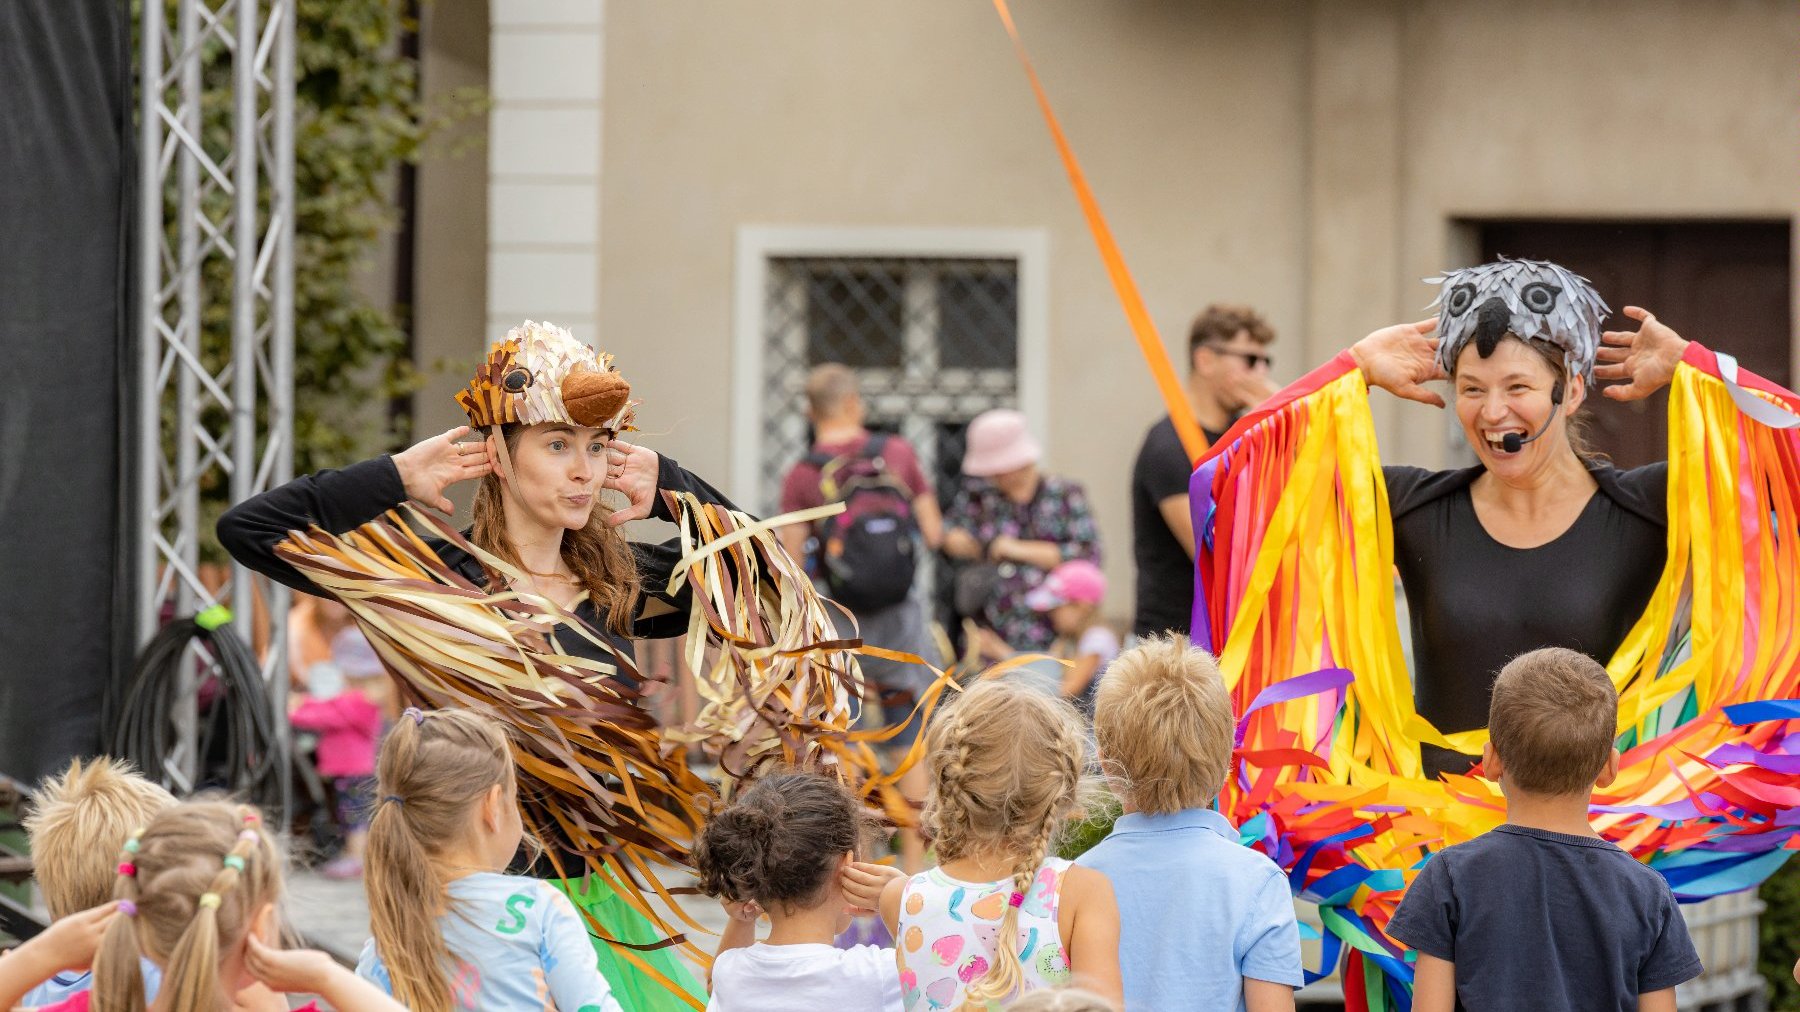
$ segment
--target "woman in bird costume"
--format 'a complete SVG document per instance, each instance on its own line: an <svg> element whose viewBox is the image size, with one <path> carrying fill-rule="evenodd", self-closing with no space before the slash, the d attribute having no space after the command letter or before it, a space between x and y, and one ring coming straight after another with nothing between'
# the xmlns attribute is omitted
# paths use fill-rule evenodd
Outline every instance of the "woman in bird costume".
<svg viewBox="0 0 1800 1012"><path fill-rule="evenodd" d="M701 963L706 958L648 903L648 891L685 919L654 871L657 863L683 864L714 790L686 769L683 746L700 742L719 753L726 773L741 774L768 760L842 765L850 779L875 766L863 738L850 732L863 686L853 657L802 569L779 548L772 531L671 459L617 437L634 426L630 387L610 361L556 326L528 322L497 343L457 401L484 439L463 441L460 427L396 454L302 477L234 507L219 521L220 542L243 564L302 592L333 596L348 606L411 704L480 709L512 727L525 821L547 845L543 865L591 922L600 967L627 1008L701 1008L706 998L669 946L680 944ZM633 661L632 639L683 634L704 705L691 725L664 733L640 704L644 680ZM449 511L445 488L478 479L471 529L460 532L419 505ZM647 515L677 524L680 536L661 545L627 541L616 525ZM860 788L893 803L891 782L870 778ZM599 501L604 490L622 493L628 505L614 512Z"/></svg>
<svg viewBox="0 0 1800 1012"><path fill-rule="evenodd" d="M1600 834L1663 873L1680 898L1692 901L1754 886L1800 845L1800 614L1800 399L1628 306L1637 331L1601 332L1607 308L1587 281L1551 263L1507 260L1442 275L1437 319L1378 330L1243 418L1199 463L1190 486L1198 548L1194 640L1219 654L1239 711L1240 768L1218 801L1244 838L1288 869L1296 894L1320 905L1327 973L1346 946L1345 985L1349 1008L1410 1008L1409 953L1382 930L1407 884L1433 852L1499 825L1506 809L1497 787L1470 768L1484 741L1487 694L1498 668L1512 655L1541 646L1570 646L1604 662L1620 691L1621 775L1595 798L1591 821ZM1445 378L1478 466L1448 473L1380 465L1368 387L1444 407L1422 383ZM1669 462L1623 472L1583 452L1569 422L1598 380L1615 381L1605 395L1631 401L1670 386ZM1416 670L1410 680L1397 625L1392 581L1396 566L1408 600Z"/></svg>

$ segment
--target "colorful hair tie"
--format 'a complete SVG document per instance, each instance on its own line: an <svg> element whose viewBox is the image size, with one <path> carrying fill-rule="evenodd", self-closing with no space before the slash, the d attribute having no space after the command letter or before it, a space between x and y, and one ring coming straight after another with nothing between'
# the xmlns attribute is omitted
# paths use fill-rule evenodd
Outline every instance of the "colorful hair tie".
<svg viewBox="0 0 1800 1012"><path fill-rule="evenodd" d="M1010 906L1016 908L1021 907L1025 897L1024 893L1015 891L1010 894L1008 902Z"/></svg>
<svg viewBox="0 0 1800 1012"><path fill-rule="evenodd" d="M117 867L118 874L128 877L135 877L137 869L133 862L127 861L120 863Z"/></svg>
<svg viewBox="0 0 1800 1012"><path fill-rule="evenodd" d="M384 804L391 802L403 807L405 802L404 798L400 796L391 794L383 796L380 802Z"/></svg>
<svg viewBox="0 0 1800 1012"><path fill-rule="evenodd" d="M237 839L242 842L255 843L260 842L261 838L259 834L254 830L247 829L240 832Z"/></svg>
<svg viewBox="0 0 1800 1012"><path fill-rule="evenodd" d="M203 894L199 897L198 904L199 909L219 909L221 902L221 898L218 893L208 892Z"/></svg>
<svg viewBox="0 0 1800 1012"><path fill-rule="evenodd" d="M228 854L223 860L224 866L242 872L245 870L245 861L242 856L235 854Z"/></svg>
<svg viewBox="0 0 1800 1012"><path fill-rule="evenodd" d="M118 900L118 911L129 918L135 918L138 913L138 908L134 901L128 900Z"/></svg>
<svg viewBox="0 0 1800 1012"><path fill-rule="evenodd" d="M125 852L134 854L138 852L141 846L140 838L145 831L141 826L128 839L122 847Z"/></svg>
<svg viewBox="0 0 1800 1012"><path fill-rule="evenodd" d="M425 715L423 711L416 707L407 707L403 712L402 717L411 717L415 722L416 726L422 725Z"/></svg>
<svg viewBox="0 0 1800 1012"><path fill-rule="evenodd" d="M246 825L251 826L259 825L262 820L260 813L253 809L247 809L244 814L243 821Z"/></svg>

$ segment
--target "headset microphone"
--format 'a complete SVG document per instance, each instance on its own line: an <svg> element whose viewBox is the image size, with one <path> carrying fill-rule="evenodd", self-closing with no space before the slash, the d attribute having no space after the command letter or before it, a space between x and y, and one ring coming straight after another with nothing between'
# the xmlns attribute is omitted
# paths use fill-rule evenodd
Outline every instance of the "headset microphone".
<svg viewBox="0 0 1800 1012"><path fill-rule="evenodd" d="M1553 422L1563 402L1563 380L1560 376L1553 387L1551 398L1553 406L1552 412L1543 425L1536 433L1527 438L1522 438L1516 433L1507 433L1502 438L1502 448L1509 454L1519 452L1525 445L1542 437Z"/></svg>

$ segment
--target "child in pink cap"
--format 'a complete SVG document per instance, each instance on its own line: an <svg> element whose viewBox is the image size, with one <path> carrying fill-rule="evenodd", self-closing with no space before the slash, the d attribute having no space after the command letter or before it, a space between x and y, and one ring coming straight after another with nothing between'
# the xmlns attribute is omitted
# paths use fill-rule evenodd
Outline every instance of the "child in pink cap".
<svg viewBox="0 0 1800 1012"><path fill-rule="evenodd" d="M1058 565L1039 586L1027 594L1026 601L1030 607L1047 615L1058 636L1049 651L1055 657L1072 663L1062 673L1061 694L1072 701L1085 714L1092 715L1094 693L1107 665L1119 654L1121 646L1117 634L1100 620L1100 603L1105 595L1106 579L1097 565L1084 559L1074 559Z"/></svg>

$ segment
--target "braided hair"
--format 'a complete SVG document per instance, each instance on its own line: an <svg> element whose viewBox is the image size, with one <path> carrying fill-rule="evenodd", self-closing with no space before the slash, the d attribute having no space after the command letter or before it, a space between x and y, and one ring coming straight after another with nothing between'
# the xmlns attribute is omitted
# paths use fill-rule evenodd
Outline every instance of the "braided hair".
<svg viewBox="0 0 1800 1012"><path fill-rule="evenodd" d="M986 680L971 688L931 726L927 733L927 768L931 784L922 816L924 828L933 837L940 862L966 857L1003 857L1010 862L1015 900L1030 889L1058 831L1084 796L1085 740L1081 718L1068 703L1012 680ZM1008 904L998 930L996 952L985 975L969 985L966 998L975 1003L1005 999L1019 989L1024 978L1019 959L1018 902Z"/></svg>
<svg viewBox="0 0 1800 1012"><path fill-rule="evenodd" d="M140 958L147 955L165 967L162 989L173 1009L210 1009L218 1006L221 955L244 938L259 910L280 898L283 861L256 808L217 801L189 801L164 810L130 838L123 847L114 894L123 916L113 918L103 936L94 967L94 1008L100 1012L144 1012L146 1006Z"/></svg>

